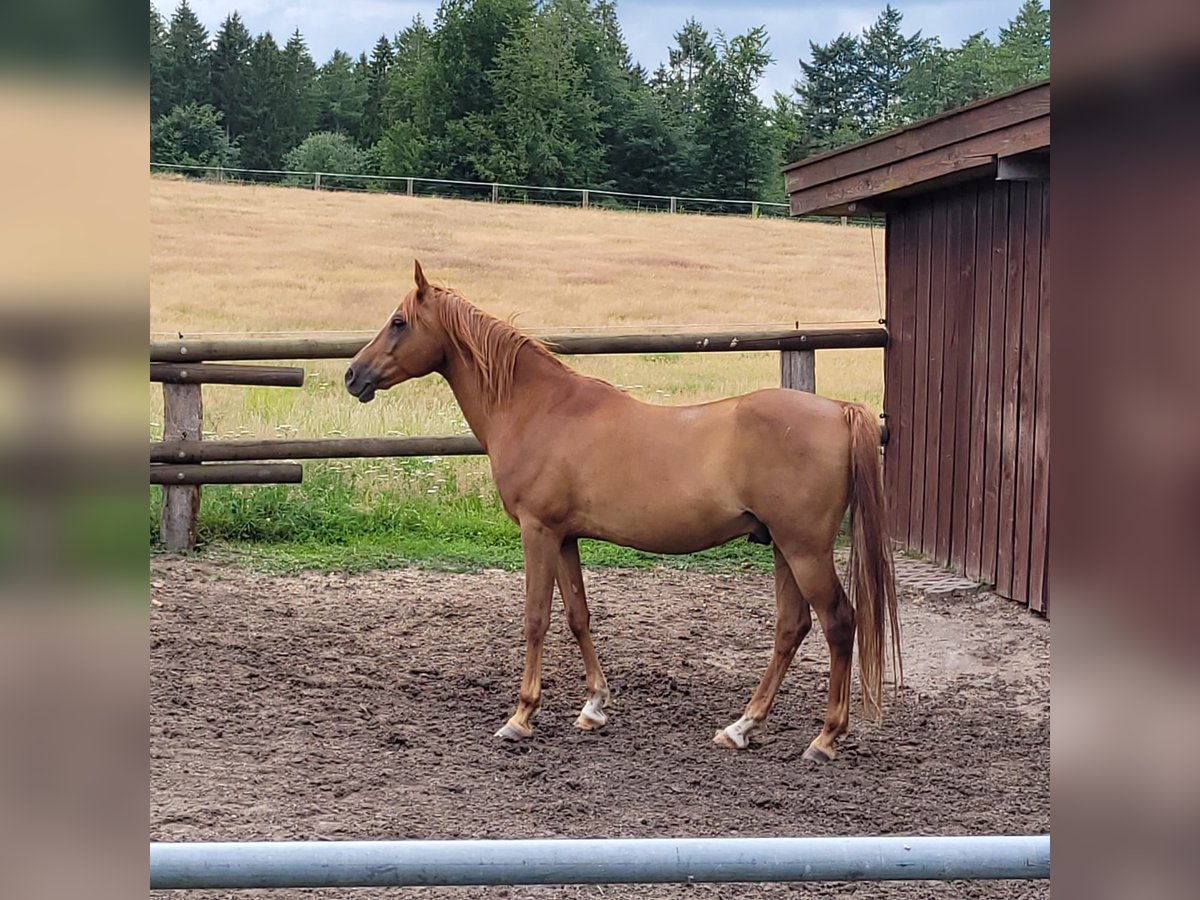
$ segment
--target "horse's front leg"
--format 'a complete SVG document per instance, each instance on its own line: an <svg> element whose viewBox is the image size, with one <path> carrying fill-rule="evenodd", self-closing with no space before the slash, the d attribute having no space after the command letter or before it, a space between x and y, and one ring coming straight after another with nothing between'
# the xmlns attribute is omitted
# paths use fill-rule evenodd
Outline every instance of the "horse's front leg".
<svg viewBox="0 0 1200 900"><path fill-rule="evenodd" d="M579 646L585 669L588 698L575 724L578 728L591 731L601 728L608 722L606 709L610 696L605 677L595 650L590 629L590 615L586 597L577 541L573 538L563 541L557 575L557 580L564 603L569 627Z"/></svg>
<svg viewBox="0 0 1200 900"><path fill-rule="evenodd" d="M542 659L545 635L548 627L555 575L558 566L562 538L540 523L521 521L521 533L526 575L524 632L526 641L526 657L516 712L495 735L510 740L529 738L532 734L531 718L540 706Z"/></svg>

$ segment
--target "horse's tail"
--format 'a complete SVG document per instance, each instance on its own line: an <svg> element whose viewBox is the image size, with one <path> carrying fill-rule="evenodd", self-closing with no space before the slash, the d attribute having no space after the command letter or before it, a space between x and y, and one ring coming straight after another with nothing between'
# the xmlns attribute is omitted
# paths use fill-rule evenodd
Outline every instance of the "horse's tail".
<svg viewBox="0 0 1200 900"><path fill-rule="evenodd" d="M879 429L875 418L865 405L845 402L843 410L851 435L850 461L851 475L850 515L852 533L849 560L849 592L855 606L863 714L877 720L881 718L884 670L889 642L896 687L902 682L902 666L896 592L891 545L887 529L884 493L879 455Z"/></svg>

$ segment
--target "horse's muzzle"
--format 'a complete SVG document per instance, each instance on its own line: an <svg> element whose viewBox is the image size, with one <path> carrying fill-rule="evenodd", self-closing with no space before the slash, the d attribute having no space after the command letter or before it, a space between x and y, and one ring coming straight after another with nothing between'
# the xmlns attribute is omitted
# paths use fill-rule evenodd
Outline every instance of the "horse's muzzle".
<svg viewBox="0 0 1200 900"><path fill-rule="evenodd" d="M367 372L362 368L357 369L352 365L346 369L344 377L346 390L352 395L364 403L371 401L374 397L376 392L376 384L373 378L369 377Z"/></svg>

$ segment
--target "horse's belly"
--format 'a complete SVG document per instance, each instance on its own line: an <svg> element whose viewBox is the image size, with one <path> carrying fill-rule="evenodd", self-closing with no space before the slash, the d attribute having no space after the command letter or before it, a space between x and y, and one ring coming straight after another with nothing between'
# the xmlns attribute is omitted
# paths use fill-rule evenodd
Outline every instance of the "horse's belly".
<svg viewBox="0 0 1200 900"><path fill-rule="evenodd" d="M691 553L717 546L735 538L761 530L761 524L750 514L734 509L721 508L712 504L692 505L680 504L676 506L651 509L634 507L622 509L611 507L591 510L579 518L576 536L600 539L647 552L670 554Z"/></svg>

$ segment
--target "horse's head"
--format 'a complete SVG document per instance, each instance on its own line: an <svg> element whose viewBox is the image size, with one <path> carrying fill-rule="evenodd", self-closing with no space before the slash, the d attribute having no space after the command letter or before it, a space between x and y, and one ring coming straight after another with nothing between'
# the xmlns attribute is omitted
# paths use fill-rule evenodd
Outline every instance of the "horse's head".
<svg viewBox="0 0 1200 900"><path fill-rule="evenodd" d="M417 261L415 265L415 286L395 309L382 329L352 360L345 373L345 385L348 392L363 402L369 402L378 390L384 390L410 379L427 375L441 366L445 358L445 335L436 315L421 315L424 305L436 302L435 293Z"/></svg>

